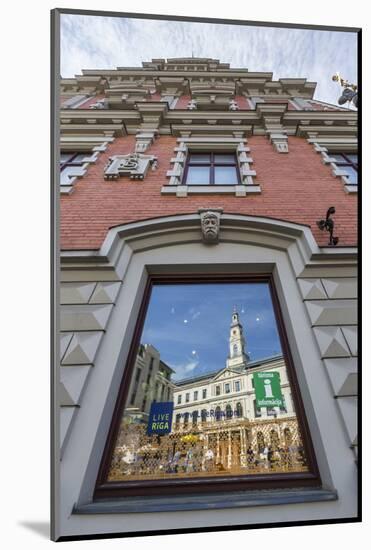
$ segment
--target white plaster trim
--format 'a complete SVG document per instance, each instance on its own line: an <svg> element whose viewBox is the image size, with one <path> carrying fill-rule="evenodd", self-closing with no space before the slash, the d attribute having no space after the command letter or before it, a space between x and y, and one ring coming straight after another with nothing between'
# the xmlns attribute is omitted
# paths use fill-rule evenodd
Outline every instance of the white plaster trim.
<svg viewBox="0 0 371 550"><path fill-rule="evenodd" d="M74 171L69 176L69 180L66 184L60 183L60 194L71 194L73 190L73 187L77 180L82 178L85 175L90 164L95 164L98 159L100 153L106 150L109 142L113 141L113 139L108 140L104 140L100 139L101 142L97 145L93 145L95 142L88 144L91 151L90 155L88 154L82 161L83 163L81 167L76 166ZM63 150L63 140L60 146Z"/></svg>
<svg viewBox="0 0 371 550"><path fill-rule="evenodd" d="M246 235L251 243L264 247L267 240L274 239L276 248L286 250L295 240L296 246L300 253L291 255L293 262L292 267L297 277L309 277L306 272L310 267L322 266L322 270L327 266L341 268L349 266L356 268L357 264L357 249L340 247L326 248L320 248L314 238L310 227L303 225L272 218L230 214L224 213L221 217L221 242L224 238L223 228L227 228L234 234ZM151 219L118 226L110 229L99 251L61 251L61 269L75 265L77 269L81 262L89 261L90 269L102 267L102 261L105 270L112 269L116 272L115 280L121 279L124 275L119 264L117 264L123 242L129 242L134 234L138 236L138 243L146 235L152 235L154 239L165 233L172 236L169 240L168 247L183 233L184 239L190 238L189 234L184 234L184 228L187 227L191 232L195 230L197 234L192 234L193 240L201 237L198 214L185 214ZM131 254L127 248L127 254Z"/></svg>
<svg viewBox="0 0 371 550"><path fill-rule="evenodd" d="M161 195L175 195L179 197L186 197L189 195L195 195L210 194L214 195L221 194L225 195L226 194L233 195L241 197L253 194L261 194L261 189L259 185L250 185L248 186L242 185L176 185L166 185L161 188Z"/></svg>
<svg viewBox="0 0 371 550"><path fill-rule="evenodd" d="M344 190L348 193L358 193L358 184L351 184L347 177L347 173L339 167L336 163L336 159L332 158L328 153L328 149L312 139L306 140L310 143L312 143L316 152L321 154L323 164L331 166L333 177L339 177L342 181L344 186Z"/></svg>
<svg viewBox="0 0 371 550"><path fill-rule="evenodd" d="M246 194L261 192L260 186L252 179L256 176L256 172L249 167L254 160L246 154L250 152L246 139L238 137L213 137L186 137L177 139L177 145L174 149L176 156L171 158L170 162L173 166L172 170L167 171L167 175L170 179L168 186L164 186L161 191L162 194L174 194L178 196L185 197L189 194L212 193L216 194L225 193L231 194L234 191L235 196L246 196ZM240 174L241 184L233 186L211 185L213 186L201 185L199 186L183 185L184 172L187 155L194 151L201 152L207 150L215 151L222 150L227 150L236 153L238 166ZM176 191L166 190L172 186L179 186L183 189Z"/></svg>

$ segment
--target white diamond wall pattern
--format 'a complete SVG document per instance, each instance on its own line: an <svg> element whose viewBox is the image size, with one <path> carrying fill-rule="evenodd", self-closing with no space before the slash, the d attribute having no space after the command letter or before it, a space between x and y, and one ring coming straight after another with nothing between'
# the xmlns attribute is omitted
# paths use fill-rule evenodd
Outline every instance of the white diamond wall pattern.
<svg viewBox="0 0 371 550"><path fill-rule="evenodd" d="M61 381L72 400L74 405L79 405L91 366L76 366L72 368L66 367L61 369Z"/></svg>
<svg viewBox="0 0 371 550"><path fill-rule="evenodd" d="M326 325L353 325L357 324L357 300L322 300L320 301L314 301L306 302L306 304L312 324L317 326Z"/></svg>
<svg viewBox="0 0 371 550"><path fill-rule="evenodd" d="M357 327L355 326L353 327L342 327L342 330L347 343L353 356L357 356L358 352L358 348L357 341L358 340Z"/></svg>
<svg viewBox="0 0 371 550"><path fill-rule="evenodd" d="M89 299L93 292L96 283L85 283L81 284L75 283L62 283L60 287L60 302L62 305L67 304L83 304L88 303Z"/></svg>
<svg viewBox="0 0 371 550"><path fill-rule="evenodd" d="M322 282L329 298L334 299L348 299L357 297L357 283L356 279L352 278L338 278L334 279L322 279Z"/></svg>
<svg viewBox="0 0 371 550"><path fill-rule="evenodd" d="M320 348L322 358L343 357L349 357L350 353L341 329L338 327L323 327L319 328L315 327L314 330L318 344Z"/></svg>
<svg viewBox="0 0 371 550"><path fill-rule="evenodd" d="M62 365L82 365L93 364L96 353L103 334L102 330L101 332L75 332L65 354L62 361Z"/></svg>
<svg viewBox="0 0 371 550"><path fill-rule="evenodd" d="M111 305L92 305L82 306L75 305L77 306L61 306L61 318L60 323L61 331L85 331L104 330L113 306Z"/></svg>
<svg viewBox="0 0 371 550"><path fill-rule="evenodd" d="M62 359L71 340L73 335L73 333L63 333L61 334L60 335L60 359Z"/></svg>
<svg viewBox="0 0 371 550"><path fill-rule="evenodd" d="M72 398L62 382L60 382L59 385L58 395L59 403L61 407L70 407L76 405L76 404Z"/></svg>
<svg viewBox="0 0 371 550"><path fill-rule="evenodd" d="M336 400L341 411L342 417L344 422L350 445L353 445L355 440L357 436L357 397L343 397Z"/></svg>
<svg viewBox="0 0 371 550"><path fill-rule="evenodd" d="M121 283L113 282L115 283L110 283L98 282L96 287L91 297L89 302L92 304L105 304L114 302L118 292Z"/></svg>
<svg viewBox="0 0 371 550"><path fill-rule="evenodd" d="M350 376L352 377L352 383L355 384L354 376L357 376L357 360L352 358L338 358L336 359L328 359L324 360L324 364L330 379L333 391L335 396L344 395L344 390L350 391L352 389L356 391L353 393L348 393L348 395L357 395L356 386L349 387L347 381Z"/></svg>
<svg viewBox="0 0 371 550"><path fill-rule="evenodd" d="M342 397L357 396L358 390L358 375L355 373L351 373L347 377L339 391L339 397Z"/></svg>
<svg viewBox="0 0 371 550"><path fill-rule="evenodd" d="M302 295L304 300L314 300L327 299L326 293L320 279L299 279L298 282Z"/></svg>
<svg viewBox="0 0 371 550"><path fill-rule="evenodd" d="M60 407L60 436L61 458L66 446L71 429L72 423L73 418L77 411L78 407Z"/></svg>

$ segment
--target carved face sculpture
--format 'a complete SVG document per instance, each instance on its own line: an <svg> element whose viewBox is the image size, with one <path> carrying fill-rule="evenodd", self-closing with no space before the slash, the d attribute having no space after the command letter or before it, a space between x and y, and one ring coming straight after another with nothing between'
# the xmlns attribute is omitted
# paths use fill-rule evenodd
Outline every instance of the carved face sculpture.
<svg viewBox="0 0 371 550"><path fill-rule="evenodd" d="M218 240L219 228L219 217L215 213L209 212L210 213L205 213L202 217L201 223L204 240L210 242L214 242Z"/></svg>

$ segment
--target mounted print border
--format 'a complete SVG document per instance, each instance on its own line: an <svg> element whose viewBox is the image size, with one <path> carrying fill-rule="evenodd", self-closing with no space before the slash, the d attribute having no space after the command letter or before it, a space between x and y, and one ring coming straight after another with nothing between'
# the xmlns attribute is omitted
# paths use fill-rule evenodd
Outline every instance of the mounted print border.
<svg viewBox="0 0 371 550"><path fill-rule="evenodd" d="M335 74L341 105L317 99L315 83L296 73L276 80L272 73L236 68L216 57L168 57L147 59L141 67L87 68L74 77L60 77L61 17L117 17L126 20L167 21L169 25L192 23L320 31L348 33L357 38L360 57L360 29L71 10L52 11L52 91L53 323L52 345L52 537L55 541L360 521L357 386L357 238L361 164L358 160L358 126L360 85Z"/></svg>

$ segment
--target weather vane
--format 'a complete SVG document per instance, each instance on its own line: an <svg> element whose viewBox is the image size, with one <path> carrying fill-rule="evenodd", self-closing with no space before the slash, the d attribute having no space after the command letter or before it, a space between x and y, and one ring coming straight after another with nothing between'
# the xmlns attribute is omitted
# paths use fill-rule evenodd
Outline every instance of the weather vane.
<svg viewBox="0 0 371 550"><path fill-rule="evenodd" d="M339 72L332 76L333 82L339 82L340 86L344 89L341 96L339 97L338 102L339 105L343 105L344 103L352 101L356 108L358 105L358 89L357 85L349 83L348 81L342 78Z"/></svg>

